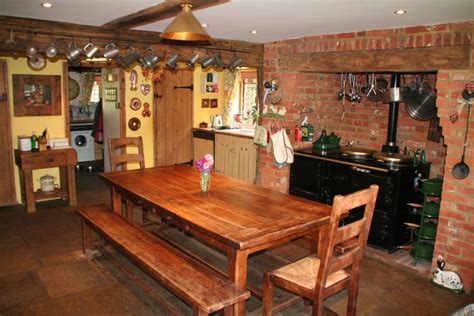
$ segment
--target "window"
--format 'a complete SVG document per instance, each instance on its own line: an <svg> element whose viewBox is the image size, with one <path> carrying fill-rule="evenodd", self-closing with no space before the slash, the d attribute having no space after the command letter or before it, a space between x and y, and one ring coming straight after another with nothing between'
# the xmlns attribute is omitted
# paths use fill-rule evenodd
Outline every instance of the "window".
<svg viewBox="0 0 474 316"><path fill-rule="evenodd" d="M90 102L93 103L99 102L100 98L100 86L98 81L96 80L93 85L90 100Z"/></svg>
<svg viewBox="0 0 474 316"><path fill-rule="evenodd" d="M241 112L245 115L250 115L257 104L257 80L255 79L244 79L242 83L242 105Z"/></svg>

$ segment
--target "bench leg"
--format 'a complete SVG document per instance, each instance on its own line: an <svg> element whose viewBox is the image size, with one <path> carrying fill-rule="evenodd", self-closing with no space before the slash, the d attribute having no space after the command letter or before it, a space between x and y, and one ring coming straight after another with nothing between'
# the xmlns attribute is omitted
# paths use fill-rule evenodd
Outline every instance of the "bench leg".
<svg viewBox="0 0 474 316"><path fill-rule="evenodd" d="M92 251L91 238L91 229L87 224L84 218L83 217L81 222L82 228L82 234L83 248L83 252L86 256Z"/></svg>
<svg viewBox="0 0 474 316"><path fill-rule="evenodd" d="M203 311L197 307L193 307L193 315L196 316L205 316L209 314Z"/></svg>

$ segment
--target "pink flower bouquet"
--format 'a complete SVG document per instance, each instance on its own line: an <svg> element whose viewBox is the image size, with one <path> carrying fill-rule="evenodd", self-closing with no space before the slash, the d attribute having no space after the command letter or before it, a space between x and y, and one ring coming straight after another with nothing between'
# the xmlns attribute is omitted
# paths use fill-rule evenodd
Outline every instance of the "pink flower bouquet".
<svg viewBox="0 0 474 316"><path fill-rule="evenodd" d="M203 159L199 160L194 162L194 166L196 167L198 171L203 172L211 172L214 168L214 160L212 155L210 154L206 154Z"/></svg>

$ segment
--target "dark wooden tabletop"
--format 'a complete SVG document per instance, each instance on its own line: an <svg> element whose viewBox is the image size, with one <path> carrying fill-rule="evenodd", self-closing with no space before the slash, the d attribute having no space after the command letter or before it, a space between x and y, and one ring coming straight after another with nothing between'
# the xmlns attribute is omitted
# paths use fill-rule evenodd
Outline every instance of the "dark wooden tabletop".
<svg viewBox="0 0 474 316"><path fill-rule="evenodd" d="M180 220L182 225L190 225L193 229L234 249L242 250L252 248L262 248L281 239L286 239L290 236L314 231L328 222L331 210L330 206L307 200L237 180L214 173L212 175L210 192L202 193L200 187L200 176L198 171L190 166L181 165L175 166L154 168L121 172L104 173L100 176L124 195L130 195L142 200L148 205L152 205L164 209Z"/></svg>

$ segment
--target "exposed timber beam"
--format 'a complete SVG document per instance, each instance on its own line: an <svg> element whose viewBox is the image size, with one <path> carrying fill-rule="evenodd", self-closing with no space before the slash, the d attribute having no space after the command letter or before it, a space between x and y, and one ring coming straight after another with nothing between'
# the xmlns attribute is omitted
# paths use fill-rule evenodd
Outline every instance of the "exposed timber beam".
<svg viewBox="0 0 474 316"><path fill-rule="evenodd" d="M182 9L180 4L187 3L192 4L192 10L194 11L228 2L231 0L194 0L190 1L180 0L167 0L156 5L133 13L113 20L102 25L103 28L110 30L124 30L166 19L177 15Z"/></svg>
<svg viewBox="0 0 474 316"><path fill-rule="evenodd" d="M471 50L470 46L447 46L445 47L436 47L405 49L381 50L351 51L326 52L288 55L278 58L278 66L279 70L306 72L319 72L323 73L348 72L379 72L392 71L396 72L425 71L435 71L439 69L465 69L469 68L469 63Z"/></svg>

